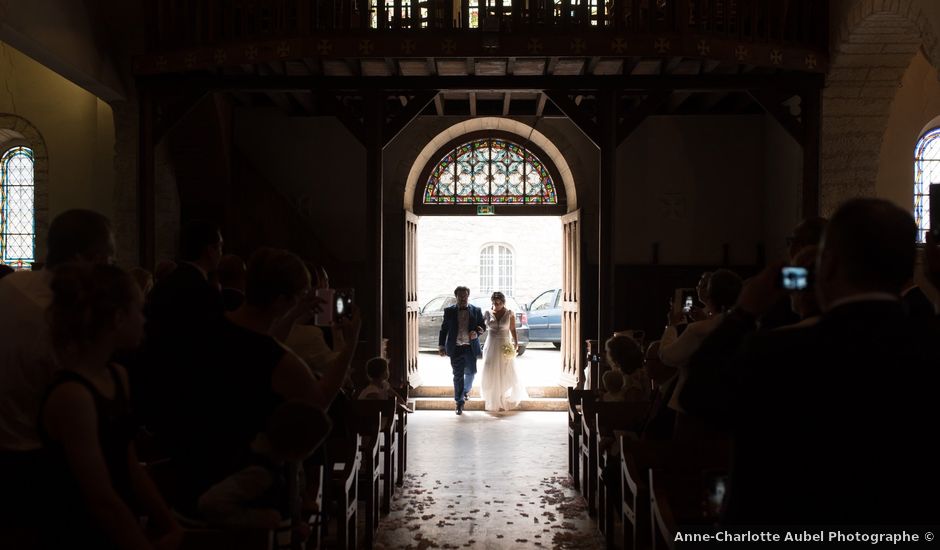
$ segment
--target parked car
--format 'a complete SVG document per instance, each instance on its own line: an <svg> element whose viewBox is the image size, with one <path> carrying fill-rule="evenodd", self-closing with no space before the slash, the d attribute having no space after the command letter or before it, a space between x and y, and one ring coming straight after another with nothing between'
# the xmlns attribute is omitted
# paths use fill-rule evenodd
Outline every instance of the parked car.
<svg viewBox="0 0 940 550"><path fill-rule="evenodd" d="M438 342L444 308L456 304L456 298L452 295L439 295L428 301L421 310L419 314L419 348L438 350ZM527 313L513 298L507 296L505 306L515 313L516 320L516 330L518 342L518 356L522 356L529 341L529 327L527 323ZM469 302L484 311L491 309L491 302L489 296L478 295L470 297ZM481 336L481 344L485 343L486 333Z"/></svg>
<svg viewBox="0 0 940 550"><path fill-rule="evenodd" d="M527 305L529 336L529 342L550 342L559 350L561 346L562 300L562 289L551 289L541 293Z"/></svg>

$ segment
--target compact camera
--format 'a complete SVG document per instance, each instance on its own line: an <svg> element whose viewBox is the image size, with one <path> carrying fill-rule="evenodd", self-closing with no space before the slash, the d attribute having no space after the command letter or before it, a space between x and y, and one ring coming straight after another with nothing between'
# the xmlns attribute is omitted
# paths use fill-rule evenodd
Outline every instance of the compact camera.
<svg viewBox="0 0 940 550"><path fill-rule="evenodd" d="M316 289L317 296L326 302L319 312L315 314L314 323L319 326L329 326L338 321L344 318L348 318L352 316L352 307L354 300L354 289Z"/></svg>
<svg viewBox="0 0 940 550"><path fill-rule="evenodd" d="M807 290L810 286L810 277L808 269L803 267L789 266L785 266L781 269L778 281L778 287L790 291L794 291Z"/></svg>

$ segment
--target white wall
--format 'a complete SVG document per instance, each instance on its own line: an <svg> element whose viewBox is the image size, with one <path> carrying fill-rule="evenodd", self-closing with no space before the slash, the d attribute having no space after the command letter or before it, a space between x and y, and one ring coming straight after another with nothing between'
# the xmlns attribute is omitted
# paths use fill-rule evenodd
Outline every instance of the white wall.
<svg viewBox="0 0 940 550"><path fill-rule="evenodd" d="M560 287L562 271L562 236L560 219L556 217L515 216L471 217L425 216L419 222L417 239L418 283L418 300L421 306L438 294L451 295L457 285L469 286L472 295L480 292L480 251L487 243L507 243L514 252L514 296L520 304L529 301L544 290Z"/></svg>

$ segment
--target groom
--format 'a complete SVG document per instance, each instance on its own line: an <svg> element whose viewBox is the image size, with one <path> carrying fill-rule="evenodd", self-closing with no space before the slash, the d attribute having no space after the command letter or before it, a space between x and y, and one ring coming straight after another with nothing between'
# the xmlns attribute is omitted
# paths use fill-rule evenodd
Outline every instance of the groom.
<svg viewBox="0 0 940 550"><path fill-rule="evenodd" d="M445 308L439 338L439 355L448 355L452 365L457 416L462 414L464 403L469 397L476 371L476 361L481 352L479 334L484 324L482 312L478 307L468 304L469 288L460 285L455 289L456 305Z"/></svg>

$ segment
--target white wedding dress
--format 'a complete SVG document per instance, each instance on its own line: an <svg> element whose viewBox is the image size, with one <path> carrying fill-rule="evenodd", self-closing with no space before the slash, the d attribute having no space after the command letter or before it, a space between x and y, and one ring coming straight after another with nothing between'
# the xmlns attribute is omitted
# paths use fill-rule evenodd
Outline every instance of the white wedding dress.
<svg viewBox="0 0 940 550"><path fill-rule="evenodd" d="M492 311L485 311L484 317L487 333L483 351L483 364L481 390L481 396L485 403L485 410L489 411L508 410L515 407L522 401L528 399L527 393L517 374L514 363L515 351L508 352L507 347L512 349L513 340L508 326L514 313L506 309L501 319L497 320Z"/></svg>

